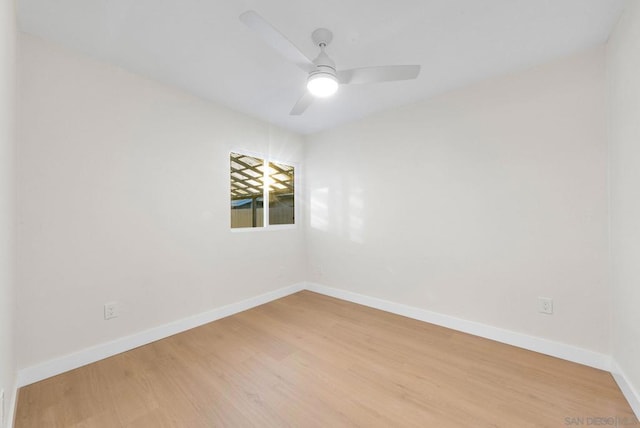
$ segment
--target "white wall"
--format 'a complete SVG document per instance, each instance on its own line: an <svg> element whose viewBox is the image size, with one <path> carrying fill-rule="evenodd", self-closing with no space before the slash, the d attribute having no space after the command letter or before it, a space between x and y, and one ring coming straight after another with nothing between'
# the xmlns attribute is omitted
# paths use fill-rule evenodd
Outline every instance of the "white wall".
<svg viewBox="0 0 640 428"><path fill-rule="evenodd" d="M613 357L626 376L627 381L635 391L636 412L640 412L640 191L640 2L629 1L625 12L610 39L607 51L607 58L610 153L611 201L611 221L612 275L614 299L613 310Z"/></svg>
<svg viewBox="0 0 640 428"><path fill-rule="evenodd" d="M306 159L308 207L308 252L311 280L321 284L564 343L605 354L609 354L610 294L606 283L607 223L604 49L600 48L516 74L491 80L408 107L376 115L356 123L309 137ZM537 296L552 297L556 303L554 316L537 313Z"/></svg>
<svg viewBox="0 0 640 428"><path fill-rule="evenodd" d="M295 162L302 159L301 137L132 74L67 51L23 33L18 40L21 83L18 162L18 274L17 355L20 369L52 358L302 281L306 272L303 229L250 233L230 232L229 193L229 151L244 149ZM103 321L103 304L108 301L121 301L123 312L119 318Z"/></svg>
<svg viewBox="0 0 640 428"><path fill-rule="evenodd" d="M12 412L11 406L13 402L16 378L13 321L14 295L13 264L13 227L14 197L13 190L14 184L13 173L14 125L14 97L15 57L14 53L16 32L14 6L12 1L0 1L0 8L0 388L5 391L4 415L6 423Z"/></svg>

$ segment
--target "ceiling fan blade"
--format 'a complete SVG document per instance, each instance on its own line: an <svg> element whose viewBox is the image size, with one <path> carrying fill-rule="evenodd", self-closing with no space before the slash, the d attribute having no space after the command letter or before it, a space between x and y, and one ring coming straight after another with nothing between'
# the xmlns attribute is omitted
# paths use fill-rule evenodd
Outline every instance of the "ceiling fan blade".
<svg viewBox="0 0 640 428"><path fill-rule="evenodd" d="M337 72L337 78L341 84L360 84L382 82L389 81L408 80L417 78L420 71L420 65L399 65L395 66L381 66L367 67L344 70Z"/></svg>
<svg viewBox="0 0 640 428"><path fill-rule="evenodd" d="M301 115L312 103L315 97L306 91L302 96L297 102L294 106L289 115L296 116Z"/></svg>
<svg viewBox="0 0 640 428"><path fill-rule="evenodd" d="M248 10L240 15L239 19L252 30L256 33L270 46L287 59L297 65L305 71L309 72L314 69L314 65L312 61L305 56L297 47L260 15L256 12L252 10Z"/></svg>

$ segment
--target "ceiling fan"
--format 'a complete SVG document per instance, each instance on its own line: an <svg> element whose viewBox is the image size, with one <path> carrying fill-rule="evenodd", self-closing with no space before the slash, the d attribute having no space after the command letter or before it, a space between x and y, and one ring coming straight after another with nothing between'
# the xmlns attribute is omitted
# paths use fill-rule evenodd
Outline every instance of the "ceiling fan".
<svg viewBox="0 0 640 428"><path fill-rule="evenodd" d="M300 68L308 73L307 89L291 110L290 115L301 115L311 104L315 97L327 97L332 95L337 91L339 84L358 84L415 79L420 71L420 65L395 65L366 67L343 70L337 70L334 61L326 54L325 49L331 42L333 35L331 31L324 28L315 29L311 36L314 44L320 48L320 53L313 61L306 57L298 48L261 16L252 9L241 14L239 18L242 22L259 35L266 43Z"/></svg>

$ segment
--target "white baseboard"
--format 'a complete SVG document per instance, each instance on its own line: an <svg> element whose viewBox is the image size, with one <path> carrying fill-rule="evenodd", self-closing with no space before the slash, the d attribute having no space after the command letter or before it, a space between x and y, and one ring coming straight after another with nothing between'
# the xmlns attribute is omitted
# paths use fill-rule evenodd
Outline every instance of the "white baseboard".
<svg viewBox="0 0 640 428"><path fill-rule="evenodd" d="M615 380L629 403L637 418L640 420L640 393L635 389L630 381L619 364L614 360L612 362L611 372Z"/></svg>
<svg viewBox="0 0 640 428"><path fill-rule="evenodd" d="M128 336L81 350L77 352L53 359L40 364L19 370L17 383L18 387L24 386L106 358L199 326L255 307L300 291L304 289L304 283L299 283L238 302L221 307L196 315L169 323Z"/></svg>
<svg viewBox="0 0 640 428"><path fill-rule="evenodd" d="M607 371L611 370L611 358L607 355L574 346L516 332L484 324L458 318L398 303L312 283L306 283L306 289L329 296L426 322L526 349L559 358Z"/></svg>
<svg viewBox="0 0 640 428"><path fill-rule="evenodd" d="M611 371L611 360L610 356L581 348L475 322L347 291L312 283L299 283L190 317L105 343L19 370L17 383L18 388L135 348L186 330L220 319L305 289L333 297L423 321L556 357L604 370ZM629 385L628 390L631 397L638 396Z"/></svg>
<svg viewBox="0 0 640 428"><path fill-rule="evenodd" d="M7 413L5 416L7 423L8 428L13 428L15 423L15 413L17 405L18 386L15 386L12 392L13 392L9 405Z"/></svg>

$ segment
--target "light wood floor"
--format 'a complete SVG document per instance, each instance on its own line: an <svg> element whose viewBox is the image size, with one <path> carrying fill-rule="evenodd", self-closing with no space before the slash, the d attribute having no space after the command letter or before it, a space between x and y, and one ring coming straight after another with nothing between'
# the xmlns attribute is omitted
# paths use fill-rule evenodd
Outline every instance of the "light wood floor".
<svg viewBox="0 0 640 428"><path fill-rule="evenodd" d="M637 427L632 411L609 373L305 291L20 389L15 427L190 427L416 427L564 427L583 418L583 426L593 417L612 417Z"/></svg>

